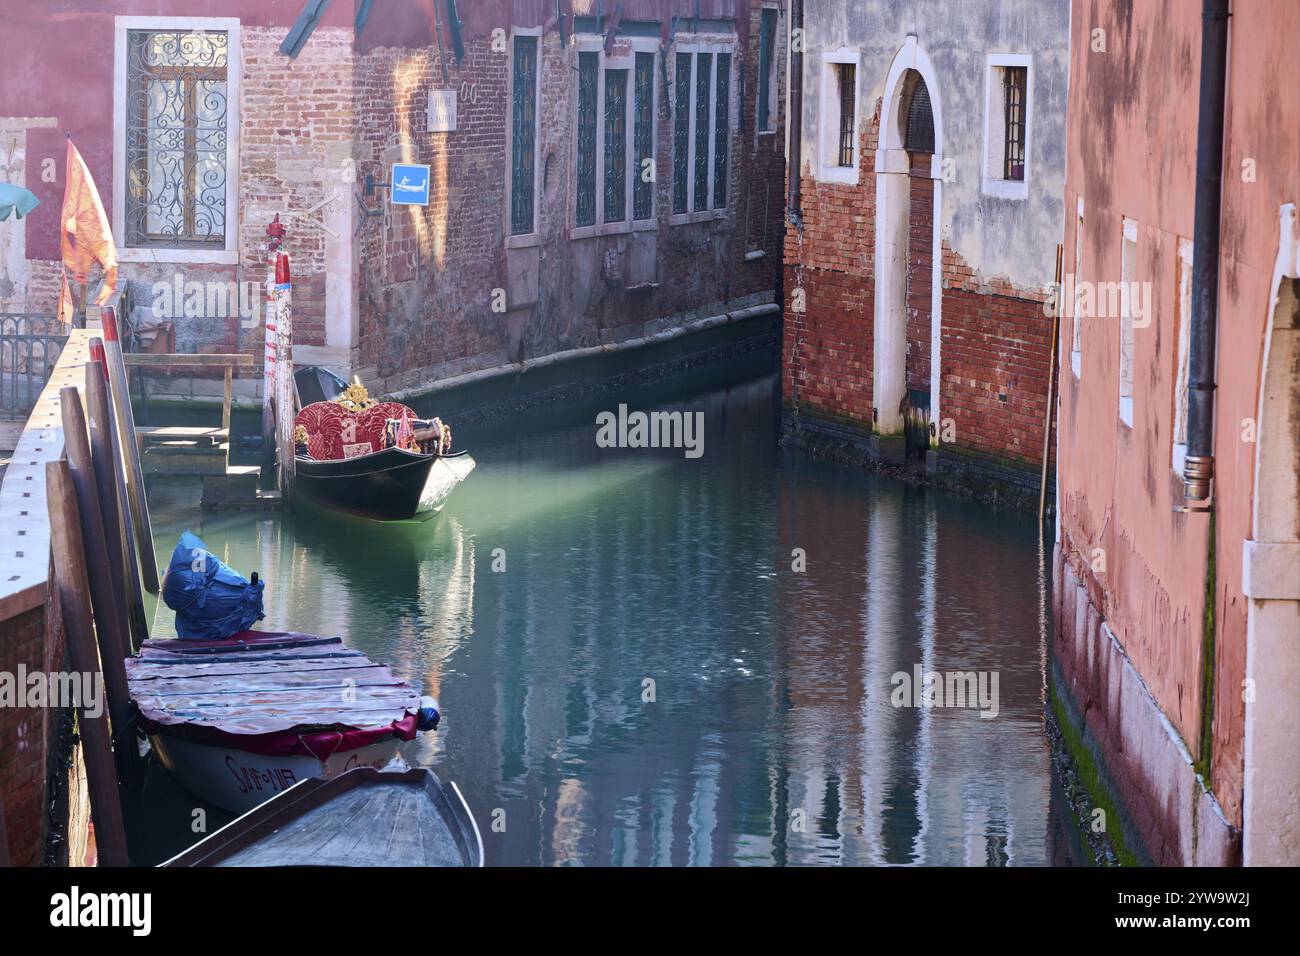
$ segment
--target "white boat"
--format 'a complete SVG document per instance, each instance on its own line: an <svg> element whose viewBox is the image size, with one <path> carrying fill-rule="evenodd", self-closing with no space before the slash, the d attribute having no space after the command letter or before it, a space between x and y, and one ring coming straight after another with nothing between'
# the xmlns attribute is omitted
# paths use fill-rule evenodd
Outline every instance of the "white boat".
<svg viewBox="0 0 1300 956"><path fill-rule="evenodd" d="M241 814L308 778L332 778L352 769L385 767L403 741L413 739L419 730L437 727L437 705L360 652L344 647L340 639L301 634L248 631L222 641L152 640L142 644L140 656L126 660L128 682L143 726L159 761L190 793L230 811Z"/></svg>

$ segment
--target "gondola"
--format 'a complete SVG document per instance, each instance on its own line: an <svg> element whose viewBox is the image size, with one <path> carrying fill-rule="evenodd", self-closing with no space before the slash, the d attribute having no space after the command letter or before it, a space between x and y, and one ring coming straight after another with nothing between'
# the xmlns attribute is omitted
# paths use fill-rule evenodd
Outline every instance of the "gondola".
<svg viewBox="0 0 1300 956"><path fill-rule="evenodd" d="M437 419L421 421L413 410L397 402L373 402L360 384L352 384L333 397L305 405L295 419L295 457L296 493L311 504L381 521L426 519L438 513L457 484L464 480L476 465L467 451L451 452L450 428ZM331 382L318 374L298 383L300 397L330 394L325 386Z"/></svg>
<svg viewBox="0 0 1300 956"><path fill-rule="evenodd" d="M389 448L349 459L319 461L304 457L296 457L296 493L320 505L377 520L427 519L440 511L453 489L475 468L474 459L466 452L427 455L398 448Z"/></svg>
<svg viewBox="0 0 1300 956"><path fill-rule="evenodd" d="M445 785L429 770L382 771L366 768L353 770L329 780L306 779L259 806L162 865L168 867L202 867L215 866L474 867L483 866L483 846L477 825L456 784Z"/></svg>

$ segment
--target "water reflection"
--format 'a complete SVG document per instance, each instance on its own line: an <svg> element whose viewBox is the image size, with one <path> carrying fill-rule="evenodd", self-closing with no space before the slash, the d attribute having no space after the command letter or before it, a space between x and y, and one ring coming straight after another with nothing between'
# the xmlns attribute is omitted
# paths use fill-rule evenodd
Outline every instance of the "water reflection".
<svg viewBox="0 0 1300 956"><path fill-rule="evenodd" d="M656 389L619 397L634 407L705 411L705 455L690 461L678 450L600 449L595 444L594 412L615 402L459 431L480 464L435 522L391 527L319 514L294 518L207 517L199 530L218 555L244 572L258 568L268 577L266 626L338 634L441 699L446 716L442 730L410 744L405 756L457 781L480 820L489 863L632 865L909 864L1034 865L1062 858L1049 826L1050 768L1042 724L1042 657L1037 530L1033 521L777 451L769 376L678 400ZM924 671L997 673L999 715L984 720L975 708L894 707L892 676ZM192 489L152 487L158 538L165 551L194 505ZM171 633L170 614L162 613L156 627Z"/></svg>

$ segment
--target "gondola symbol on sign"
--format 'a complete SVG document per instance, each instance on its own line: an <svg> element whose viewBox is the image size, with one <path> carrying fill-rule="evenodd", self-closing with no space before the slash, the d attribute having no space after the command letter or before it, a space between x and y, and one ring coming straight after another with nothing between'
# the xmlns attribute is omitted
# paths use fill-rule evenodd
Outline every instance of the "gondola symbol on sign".
<svg viewBox="0 0 1300 956"><path fill-rule="evenodd" d="M426 165L412 164L393 164L390 178L392 202L399 205L416 205L427 206L429 201L430 167Z"/></svg>

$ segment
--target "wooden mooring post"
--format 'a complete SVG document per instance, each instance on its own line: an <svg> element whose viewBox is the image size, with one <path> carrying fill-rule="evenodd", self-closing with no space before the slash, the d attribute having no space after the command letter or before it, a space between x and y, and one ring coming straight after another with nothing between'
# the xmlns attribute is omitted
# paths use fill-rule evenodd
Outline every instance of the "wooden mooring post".
<svg viewBox="0 0 1300 956"><path fill-rule="evenodd" d="M144 606L138 565L135 559L135 545L123 470L123 461L115 427L102 342L96 338L91 338L91 362L86 364L86 390L92 460L110 555L110 567L114 590L120 595L127 615L129 641L123 650L128 654L135 653L149 636L149 628Z"/></svg>
<svg viewBox="0 0 1300 956"><path fill-rule="evenodd" d="M46 484L55 586L64 624L72 669L86 678L100 671L99 655L95 639L86 561L75 488L67 460L46 463ZM106 866L128 866L130 860L113 750L110 716L101 709L98 713L91 712L83 698L76 707L78 728L82 741L94 822L99 862Z"/></svg>
<svg viewBox="0 0 1300 956"><path fill-rule="evenodd" d="M126 483L140 566L140 576L145 589L156 594L160 588L150 519L129 394L129 389L114 308L104 308L101 313L104 330L104 347L110 379L110 394L114 407L119 448L126 464Z"/></svg>

